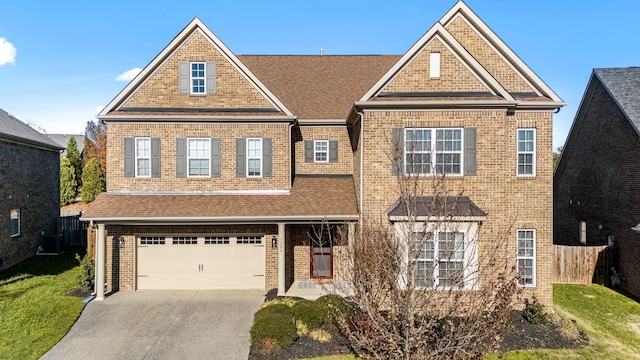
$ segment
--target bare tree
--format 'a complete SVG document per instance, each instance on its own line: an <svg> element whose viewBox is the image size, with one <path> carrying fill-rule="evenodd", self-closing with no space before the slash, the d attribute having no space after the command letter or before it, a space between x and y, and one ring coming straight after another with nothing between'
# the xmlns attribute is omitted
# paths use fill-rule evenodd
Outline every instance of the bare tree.
<svg viewBox="0 0 640 360"><path fill-rule="evenodd" d="M504 224L498 232L493 226L490 234L481 224L492 215L481 212L464 194L461 179L452 180L445 173L428 177L414 175L425 171L424 162L413 156L413 148L407 155L402 149L405 144L392 142L392 161L396 167L398 201L388 210L386 217L363 218L348 250L347 261L335 266L343 269L347 289L341 289L354 306L354 315L340 325L359 354L364 357L382 359L475 358L493 350L497 345L500 324L506 319L518 294L514 249L508 246L512 224ZM437 164L429 170L435 174L448 172Z"/></svg>

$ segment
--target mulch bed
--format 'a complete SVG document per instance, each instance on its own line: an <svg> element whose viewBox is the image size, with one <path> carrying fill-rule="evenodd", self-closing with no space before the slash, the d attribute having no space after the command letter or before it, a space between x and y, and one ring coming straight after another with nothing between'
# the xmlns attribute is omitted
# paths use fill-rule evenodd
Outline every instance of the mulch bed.
<svg viewBox="0 0 640 360"><path fill-rule="evenodd" d="M523 318L521 311L512 311L506 325L501 332L502 341L499 348L500 352L541 348L557 349L562 348L576 348L588 345L588 340L585 334L581 332L578 338L574 340L564 336L558 326L552 323L541 325L534 325ZM335 325L326 324L321 327L331 334L332 338L329 342L323 343L318 342L307 336L300 337L292 346L266 354L252 347L249 356L249 360L281 360L303 358L309 358L329 355L348 354L354 353L347 338L343 335Z"/></svg>
<svg viewBox="0 0 640 360"><path fill-rule="evenodd" d="M561 330L556 324L549 322L543 325L536 325L531 323L524 318L521 311L512 311L506 324L501 333L502 340L498 351L503 352L518 350L537 349L544 348L549 349L576 348L585 346L589 343L587 337L581 330L577 339L572 339L564 335Z"/></svg>
<svg viewBox="0 0 640 360"><path fill-rule="evenodd" d="M81 298L83 299L89 296L89 294L90 296L92 291L84 291L79 288L76 288L67 294L67 296L69 296Z"/></svg>

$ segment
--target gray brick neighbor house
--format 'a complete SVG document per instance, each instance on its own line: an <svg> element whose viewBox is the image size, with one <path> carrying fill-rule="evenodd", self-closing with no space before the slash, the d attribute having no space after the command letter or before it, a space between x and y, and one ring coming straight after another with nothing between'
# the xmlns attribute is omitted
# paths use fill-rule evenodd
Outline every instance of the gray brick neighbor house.
<svg viewBox="0 0 640 360"><path fill-rule="evenodd" d="M613 244L614 268L622 274L621 286L640 299L640 208L640 67L594 69L589 81L554 176L554 243L562 245L602 245Z"/></svg>
<svg viewBox="0 0 640 360"><path fill-rule="evenodd" d="M358 238L330 240L312 239L311 228L324 219L352 234L362 218L383 218L390 228L403 221L401 213L387 211L398 201L397 176L416 175L426 183L436 174L447 174L453 194L464 189L465 202L476 214L455 220L466 223L469 232L442 229L436 247L453 240L466 251L448 268L434 261L434 254L419 260L425 266L415 277L436 280L424 286L445 289L448 279L465 275L465 264L489 258L492 238L473 240L480 230L496 234L505 223L511 236L499 250L518 269L525 295L536 294L547 307L552 304L552 113L566 104L461 0L425 33L405 54L389 55L295 56L289 55L236 55L196 17L155 57L97 116L108 124L107 188L82 216L98 226L98 272L106 265L107 291L150 289L277 289L278 294L305 295L343 282L345 249ZM399 156L406 166L396 171L388 152L391 137L407 150ZM493 273L481 273L478 286L485 286ZM473 290L472 282L459 285L462 289ZM411 152L414 145L422 148L420 155Z"/></svg>
<svg viewBox="0 0 640 360"><path fill-rule="evenodd" d="M0 270L14 265L34 255L42 239L42 234L51 235L56 233L60 209L59 176L59 154L63 148L42 134L34 130L0 108Z"/></svg>

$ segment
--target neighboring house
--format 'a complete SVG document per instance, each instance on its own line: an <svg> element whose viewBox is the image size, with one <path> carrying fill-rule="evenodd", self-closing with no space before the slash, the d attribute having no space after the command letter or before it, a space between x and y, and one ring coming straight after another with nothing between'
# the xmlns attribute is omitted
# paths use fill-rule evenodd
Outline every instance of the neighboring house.
<svg viewBox="0 0 640 360"><path fill-rule="evenodd" d="M63 148L51 140L1 109L0 110L0 252L0 270L14 265L34 255L42 240L42 235L56 235L59 213L59 153Z"/></svg>
<svg viewBox="0 0 640 360"><path fill-rule="evenodd" d="M601 245L614 244L614 267L623 276L621 285L635 296L640 297L640 214L640 105L640 67L594 69L582 100L554 175L554 243L564 245Z"/></svg>
<svg viewBox="0 0 640 360"><path fill-rule="evenodd" d="M403 55L377 56L285 56L235 55L196 18L98 115L108 126L107 192L100 195L82 217L98 225L99 241L106 239L106 254L98 256L98 264L106 260L108 290L204 288L240 288L277 289L279 294L302 294L318 282L340 284L340 260L361 217L388 217L389 223L403 221L402 208L398 209L389 143L392 138L408 144L446 142L448 153L436 150L414 157L422 159L420 172L429 182L431 171L447 171L454 192L464 189L463 204L474 216L462 216L476 232L480 226L487 231L511 230L505 253L516 265L516 248L521 252L518 262L528 294L536 293L547 306L552 302L551 273L552 233L552 115L565 104L462 2L458 3ZM324 219L347 230L347 239L310 241L314 228ZM473 235L458 233L454 238L465 242ZM482 244L480 240L479 258L488 255Z"/></svg>
<svg viewBox="0 0 640 360"><path fill-rule="evenodd" d="M77 145L78 150L82 158L84 149L86 137L81 134L75 135L77 134L46 134L49 138L64 148L64 150L61 155L66 157L67 153L68 142L71 137L75 138Z"/></svg>

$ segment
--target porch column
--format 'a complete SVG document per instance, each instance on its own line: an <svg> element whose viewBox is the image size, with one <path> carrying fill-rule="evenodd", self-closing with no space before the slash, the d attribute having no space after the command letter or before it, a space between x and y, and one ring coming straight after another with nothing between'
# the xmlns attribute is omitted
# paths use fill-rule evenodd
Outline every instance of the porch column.
<svg viewBox="0 0 640 360"><path fill-rule="evenodd" d="M284 296L286 291L285 284L285 223L278 223L278 285L278 296Z"/></svg>
<svg viewBox="0 0 640 360"><path fill-rule="evenodd" d="M96 287L96 296L95 300L104 300L105 294L105 282L104 278L105 274L105 224L98 224L97 238L96 245L97 249L96 254L95 270L96 276L95 289Z"/></svg>

